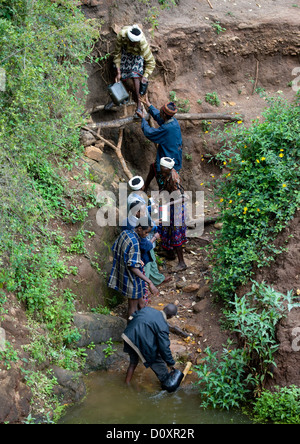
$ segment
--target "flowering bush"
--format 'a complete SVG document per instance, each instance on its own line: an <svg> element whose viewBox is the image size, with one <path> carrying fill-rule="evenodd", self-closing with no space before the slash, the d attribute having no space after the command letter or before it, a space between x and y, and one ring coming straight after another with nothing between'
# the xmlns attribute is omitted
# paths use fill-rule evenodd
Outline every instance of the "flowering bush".
<svg viewBox="0 0 300 444"><path fill-rule="evenodd" d="M281 250L275 247L274 240L279 232L284 228L295 213L300 202L299 180L300 176L299 162L300 154L300 95L298 94L292 104L281 98L268 99L269 107L263 115L264 121L255 120L248 129L239 122L225 131L220 138L225 143L218 157L226 171L217 188L217 197L221 212L223 226L214 243L211 252L211 261L213 265L213 290L226 300L231 300L238 285L245 283L252 274L253 264L260 268L270 263Z"/></svg>

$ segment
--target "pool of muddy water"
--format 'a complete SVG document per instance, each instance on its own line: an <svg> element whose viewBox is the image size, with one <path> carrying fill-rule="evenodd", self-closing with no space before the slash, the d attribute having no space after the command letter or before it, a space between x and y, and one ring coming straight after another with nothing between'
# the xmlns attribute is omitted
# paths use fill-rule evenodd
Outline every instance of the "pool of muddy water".
<svg viewBox="0 0 300 444"><path fill-rule="evenodd" d="M248 417L238 411L203 410L199 407L201 402L198 388L194 385L184 383L176 392L171 394L160 390L159 384L151 370L141 369L136 371L131 386L125 385L123 372L97 372L89 376L86 382L88 393L85 399L80 403L69 408L59 423L64 424L246 424L251 422Z"/></svg>

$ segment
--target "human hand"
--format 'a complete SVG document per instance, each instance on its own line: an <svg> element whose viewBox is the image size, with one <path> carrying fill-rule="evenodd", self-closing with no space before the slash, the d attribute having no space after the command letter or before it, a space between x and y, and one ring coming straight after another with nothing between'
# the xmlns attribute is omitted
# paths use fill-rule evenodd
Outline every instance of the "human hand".
<svg viewBox="0 0 300 444"><path fill-rule="evenodd" d="M136 113L142 120L145 116L145 115L144 111L137 110Z"/></svg>
<svg viewBox="0 0 300 444"><path fill-rule="evenodd" d="M159 295L159 291L152 282L149 285L149 289L153 296L157 296Z"/></svg>

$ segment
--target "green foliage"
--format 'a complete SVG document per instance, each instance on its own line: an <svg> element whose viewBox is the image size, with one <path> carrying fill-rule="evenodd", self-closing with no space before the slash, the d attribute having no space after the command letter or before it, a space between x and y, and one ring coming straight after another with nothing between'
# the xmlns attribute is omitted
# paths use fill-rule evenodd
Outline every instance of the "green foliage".
<svg viewBox="0 0 300 444"><path fill-rule="evenodd" d="M264 283L260 284L253 282L251 291L241 298L235 295L235 300L230 303L230 309L224 311L227 322L232 330L237 333L242 341L250 361L255 370L255 374L259 376L259 386L262 387L266 377L269 373L270 366L275 364L274 356L279 347L277 342L276 333L276 327L281 319L286 315L287 311L299 305L293 301L293 292L291 291L284 295L276 291Z"/></svg>
<svg viewBox="0 0 300 444"><path fill-rule="evenodd" d="M273 393L268 390L264 390L259 398L254 403L253 412L254 420L260 423L270 422L271 421L280 424L300 424L300 388L293 385L294 386L280 388L278 385Z"/></svg>
<svg viewBox="0 0 300 444"><path fill-rule="evenodd" d="M15 293L26 306L28 317L43 325L44 336L33 332L33 339L27 350L37 362L51 362L67 368L77 369L83 357L82 351L66 348L80 337L72 322L76 295L69 290L58 291L57 281L76 270L68 267L64 258L65 239L60 232L50 230L52 220L55 216L65 223L83 223L92 204L92 195L88 196L79 189L72 189L65 177L83 151L79 141L80 127L84 122L83 113L88 90L85 63L90 60L95 41L99 36L99 25L86 19L74 0L62 0L55 2L48 0L0 0L0 69L5 72L6 83L0 92L0 257L0 289ZM1 309L8 301L4 298Z"/></svg>
<svg viewBox="0 0 300 444"><path fill-rule="evenodd" d="M205 349L206 356L204 359L204 363L194 367L199 379L198 383L201 394L201 407L206 408L210 407L224 409L228 409L238 407L247 400L251 392L251 387L255 382L251 374L247 373L247 366L249 362L248 356L245 350L239 349L230 349L231 342L228 342L227 347L223 349L220 358L217 352L213 353L210 348Z"/></svg>
<svg viewBox="0 0 300 444"><path fill-rule="evenodd" d="M0 349L0 363L2 363L8 371L11 367L11 363L13 362L17 362L18 360L18 354L16 350L14 350L13 346L7 341L6 340L4 350Z"/></svg>
<svg viewBox="0 0 300 444"><path fill-rule="evenodd" d="M211 92L213 93L207 93L205 96L205 101L210 104L214 106L219 107L220 105L220 100L217 93L215 92Z"/></svg>
<svg viewBox="0 0 300 444"><path fill-rule="evenodd" d="M213 266L213 290L227 301L231 299L238 285L245 283L252 273L253 265L260 267L270 264L282 249L275 247L274 240L294 215L300 201L299 183L300 175L299 163L300 151L300 111L298 95L294 103L290 104L282 99L269 99L269 107L264 114L264 122L254 121L250 128L243 127L242 122L230 127L219 137L224 144L218 158L227 170L218 184L216 194L220 208L223 225L214 242L211 252L211 262Z"/></svg>
<svg viewBox="0 0 300 444"><path fill-rule="evenodd" d="M265 285L254 282L251 291L241 298L235 297L234 301L230 303L231 309L225 310L226 327L238 334L243 348L233 349L231 340L219 358L217 353L212 353L210 347L205 350L206 356L203 363L195 368L199 378L198 383L202 397L202 407L227 408L240 407L255 393L260 393L271 365L275 365L274 355L278 348L276 337L276 327L278 323L286 314L287 310L299 305L293 302L292 292L289 292L286 296Z"/></svg>
<svg viewBox="0 0 300 444"><path fill-rule="evenodd" d="M174 102L175 103L177 107L179 112L186 113L188 113L190 110L190 104L188 99L182 99L178 98L176 93L175 91L171 91L170 94L170 100Z"/></svg>
<svg viewBox="0 0 300 444"><path fill-rule="evenodd" d="M211 23L212 28L213 28L218 35L222 33L222 32L226 32L226 28L223 28L220 23L219 21L215 21L214 23Z"/></svg>

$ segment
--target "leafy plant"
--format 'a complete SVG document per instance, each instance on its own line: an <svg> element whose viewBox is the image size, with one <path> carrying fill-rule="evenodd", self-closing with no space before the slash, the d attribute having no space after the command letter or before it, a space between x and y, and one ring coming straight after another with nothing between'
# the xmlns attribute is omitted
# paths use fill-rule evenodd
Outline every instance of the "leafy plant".
<svg viewBox="0 0 300 444"><path fill-rule="evenodd" d="M251 386L255 385L255 380L251 374L246 370L249 363L249 358L245 350L241 349L231 349L232 342L230 340L219 357L217 352L213 353L210 348L205 349L206 356L203 364L195 366L199 381L196 383L199 387L201 395L201 407L206 408L210 407L230 410L228 409L238 407L248 399L252 391Z"/></svg>
<svg viewBox="0 0 300 444"><path fill-rule="evenodd" d="M281 388L277 386L274 391L265 390L262 392L260 397L255 400L252 413L255 421L262 423L271 421L280 424L300 424L300 388L293 385L289 387L283 387Z"/></svg>
<svg viewBox="0 0 300 444"><path fill-rule="evenodd" d="M176 93L175 91L171 91L170 94L170 100L174 102L177 106L179 112L186 113L188 113L190 110L190 104L188 99L182 99L178 98Z"/></svg>
<svg viewBox="0 0 300 444"><path fill-rule="evenodd" d="M217 93L215 92L211 92L213 93L207 93L205 96L205 101L210 104L214 106L219 107L220 105L220 100Z"/></svg>
<svg viewBox="0 0 300 444"><path fill-rule="evenodd" d="M221 33L226 31L226 28L223 28L220 23L221 22L217 21L213 23L211 23L211 25L212 27L218 35L221 34Z"/></svg>
<svg viewBox="0 0 300 444"><path fill-rule="evenodd" d="M300 128L299 94L291 105L283 99L268 99L269 107L265 112L263 121L256 120L249 128L244 127L241 121L228 127L224 133L216 133L224 144L217 157L226 171L221 180L217 183L216 194L223 224L213 244L210 254L211 259L214 291L227 301L231 299L238 285L244 284L251 276L254 263L258 267L266 266L272 262L277 254L283 251L283 247L276 247L274 243L277 234L285 228L299 206L300 198L299 186L300 172L299 168L300 148L299 132Z"/></svg>
<svg viewBox="0 0 300 444"><path fill-rule="evenodd" d="M107 358L112 355L113 355L116 350L116 349L113 348L113 345L112 338L111 338L105 343L107 346L103 351L105 355L105 358Z"/></svg>
<svg viewBox="0 0 300 444"><path fill-rule="evenodd" d="M199 379L198 383L202 397L202 407L210 407L228 409L234 407L241 407L250 397L262 391L266 377L270 371L271 365L275 365L275 353L279 347L276 337L276 327L278 323L286 314L288 309L292 309L299 304L294 303L292 292L284 295L265 285L254 282L251 291L241 298L237 297L230 304L230 308L224 311L226 328L237 333L242 347L234 349L231 339L219 357L217 352L213 353L209 347L205 351L206 355L201 365L195 367Z"/></svg>

